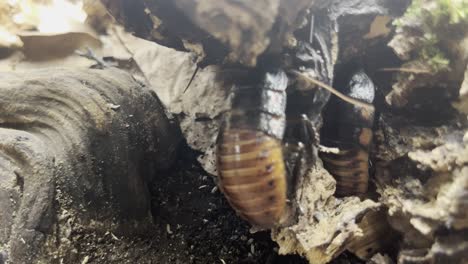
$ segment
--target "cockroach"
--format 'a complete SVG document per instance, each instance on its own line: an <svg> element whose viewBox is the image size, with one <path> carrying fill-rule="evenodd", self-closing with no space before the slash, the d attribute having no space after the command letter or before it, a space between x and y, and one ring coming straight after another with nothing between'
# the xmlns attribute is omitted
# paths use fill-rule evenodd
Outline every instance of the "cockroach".
<svg viewBox="0 0 468 264"><path fill-rule="evenodd" d="M331 100L326 111L324 124L322 128L321 144L327 147L332 147L340 149L338 153L320 153L319 155L323 162L326 169L333 175L336 180L336 196L362 195L366 193L368 188L369 174L369 150L371 145L373 133L372 129L374 121L374 107L366 108L356 105L349 104L339 100ZM350 97L372 104L375 96L375 88L373 82L361 69L351 75L347 83L347 92Z"/></svg>
<svg viewBox="0 0 468 264"><path fill-rule="evenodd" d="M292 165L284 162L296 154L292 159L294 163L301 158L299 144L299 140L305 142L310 136L308 132L298 138L294 135L284 137L287 123L296 122L291 127L304 128L300 111L290 111L291 107L286 108L287 94L286 89L296 76L280 66L273 67L274 63L268 62L266 67L259 66L255 69L251 69L251 73L234 87L231 108L223 125L218 138L218 166L220 188L231 205L240 216L259 229L269 229L286 222L289 209L286 202L292 193L292 186L288 183L290 177L298 173L296 164ZM315 56L305 56L316 61L317 53L304 45L301 51L310 52ZM284 139L288 142L289 148L284 148ZM287 149L286 158L283 149ZM329 100L326 95L322 100ZM311 103L314 99L312 94Z"/></svg>
<svg viewBox="0 0 468 264"><path fill-rule="evenodd" d="M231 110L218 139L218 167L220 178L221 188L232 207L237 211L239 215L255 226L265 228L271 228L277 224L285 211L287 187L285 166L283 161L282 140L285 127L286 91L288 84L288 78L285 72L279 69L261 71L254 79L252 83L235 87Z"/></svg>

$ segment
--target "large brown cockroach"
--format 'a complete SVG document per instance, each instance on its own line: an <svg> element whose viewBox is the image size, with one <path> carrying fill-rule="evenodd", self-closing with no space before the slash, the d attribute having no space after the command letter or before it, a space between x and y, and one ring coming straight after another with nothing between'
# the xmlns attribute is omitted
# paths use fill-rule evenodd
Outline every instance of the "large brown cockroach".
<svg viewBox="0 0 468 264"><path fill-rule="evenodd" d="M229 202L239 215L247 220L254 226L265 228L270 228L279 223L286 206L286 199L287 187L285 166L283 161L282 140L285 127L286 91L288 83L288 78L282 70L271 70L259 75L264 77L260 82L254 81L259 86L237 86L235 91L230 116L226 121L219 138L218 149L218 165L221 187Z"/></svg>
<svg viewBox="0 0 468 264"><path fill-rule="evenodd" d="M296 50L287 56L289 63L285 63L284 57L279 60L260 61L256 68L247 70L249 74L234 85L231 109L228 113L218 137L218 167L220 188L231 205L239 215L257 228L266 229L283 224L290 215L291 207L287 205L294 192L294 181L304 173L304 167L312 165L319 138L316 128L320 126L322 109L328 101L331 91L347 101L361 106L366 104L343 95L335 91L329 86L331 82L330 63L330 54L320 34L314 34L314 42L300 42ZM367 99L357 94L362 92L359 83L353 85L349 95L358 99ZM367 130L361 129L363 145L368 147L370 138L364 142ZM363 113L359 107L355 106L356 112ZM316 89L317 84L327 89ZM340 161L330 160L336 166ZM348 120L354 120L354 115L350 115ZM352 82L359 77L352 77ZM358 127L360 123L352 123Z"/></svg>

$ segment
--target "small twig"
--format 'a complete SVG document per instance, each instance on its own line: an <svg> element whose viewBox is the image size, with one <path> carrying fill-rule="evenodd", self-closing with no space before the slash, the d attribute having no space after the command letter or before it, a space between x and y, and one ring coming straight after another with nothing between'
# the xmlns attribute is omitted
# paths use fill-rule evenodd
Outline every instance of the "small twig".
<svg viewBox="0 0 468 264"><path fill-rule="evenodd" d="M303 78L307 81L314 84L327 90L344 101L351 104L355 105L372 110L375 108L372 104L366 103L348 96L343 94L332 87L322 82L308 76L304 75L304 74L294 70L290 71L298 76Z"/></svg>
<svg viewBox="0 0 468 264"><path fill-rule="evenodd" d="M102 68L107 68L112 66L106 62L101 58L96 55L91 48L87 47L86 46L85 52L78 50L75 51L76 54L83 57L94 61L98 63Z"/></svg>
<svg viewBox="0 0 468 264"><path fill-rule="evenodd" d="M199 69L199 66L197 65L195 70L191 77L191 78L185 89L183 93L185 93L188 89L195 78L196 75Z"/></svg>
<svg viewBox="0 0 468 264"><path fill-rule="evenodd" d="M332 147L328 147L323 145L319 145L318 148L320 152L329 153L337 154L341 151L340 150L339 148Z"/></svg>
<svg viewBox="0 0 468 264"><path fill-rule="evenodd" d="M430 74L432 73L428 70L419 69L405 68L380 68L382 69L378 69L378 71L385 72L396 72L394 71L402 72L418 74Z"/></svg>

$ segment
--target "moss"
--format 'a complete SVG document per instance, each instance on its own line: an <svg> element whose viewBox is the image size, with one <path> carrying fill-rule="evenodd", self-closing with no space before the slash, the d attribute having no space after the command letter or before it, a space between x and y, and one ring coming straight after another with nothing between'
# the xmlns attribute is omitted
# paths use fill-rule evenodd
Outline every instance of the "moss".
<svg viewBox="0 0 468 264"><path fill-rule="evenodd" d="M461 25L468 25L468 0L413 0L402 18L395 20L394 24L397 28L397 31L402 31L404 27L418 28L423 34L416 59L424 61L435 71L448 70L450 62L446 54L440 48L440 43L441 33L448 32Z"/></svg>
<svg viewBox="0 0 468 264"><path fill-rule="evenodd" d="M440 0L439 3L440 9L441 7L440 15L444 14L449 17L449 22L452 24L456 24L465 22L465 24L468 20L468 1L466 0Z"/></svg>
<svg viewBox="0 0 468 264"><path fill-rule="evenodd" d="M439 40L436 34L430 33L425 33L424 38L423 45L419 52L419 58L427 63L431 66L433 70L437 71L448 70L450 61L446 56L444 52L438 47L439 43Z"/></svg>
<svg viewBox="0 0 468 264"><path fill-rule="evenodd" d="M468 23L468 0L413 0L403 17L393 22L397 26L402 26L405 24L404 20L413 20L415 19L422 20L425 25L430 27L439 26L443 26L447 22L452 25L455 24Z"/></svg>

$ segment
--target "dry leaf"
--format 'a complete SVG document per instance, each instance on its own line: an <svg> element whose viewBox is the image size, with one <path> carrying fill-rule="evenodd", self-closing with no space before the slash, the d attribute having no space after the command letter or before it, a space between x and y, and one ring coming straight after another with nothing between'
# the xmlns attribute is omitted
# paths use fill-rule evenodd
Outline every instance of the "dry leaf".
<svg viewBox="0 0 468 264"><path fill-rule="evenodd" d="M18 35L24 44L23 51L26 57L31 60L47 60L65 57L71 54L76 50L84 47L88 47L94 49L101 47L101 41L90 34L83 32L68 32L70 33L56 34L30 33Z"/></svg>

